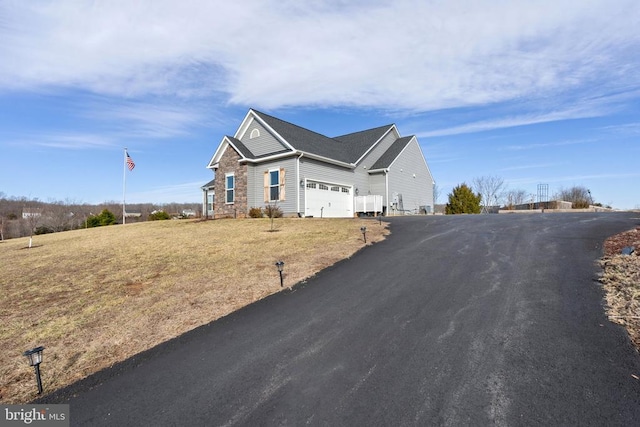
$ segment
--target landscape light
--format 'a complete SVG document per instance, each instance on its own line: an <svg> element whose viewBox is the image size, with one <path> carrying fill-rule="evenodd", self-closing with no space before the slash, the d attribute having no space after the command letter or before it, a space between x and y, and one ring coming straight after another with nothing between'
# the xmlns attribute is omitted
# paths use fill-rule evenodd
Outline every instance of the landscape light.
<svg viewBox="0 0 640 427"><path fill-rule="evenodd" d="M42 354L44 347L40 346L26 351L22 355L26 356L29 362L30 366L34 366L36 377L37 384L38 388L38 394L42 394L43 388L42 390L42 385L39 365L42 361Z"/></svg>
<svg viewBox="0 0 640 427"><path fill-rule="evenodd" d="M284 263L283 261L279 261L275 263L275 264L278 270L280 277L281 288L282 286L283 288L283 271Z"/></svg>
<svg viewBox="0 0 640 427"><path fill-rule="evenodd" d="M360 231L361 231L363 235L364 242L366 245L366 227L364 226L362 227L360 227Z"/></svg>

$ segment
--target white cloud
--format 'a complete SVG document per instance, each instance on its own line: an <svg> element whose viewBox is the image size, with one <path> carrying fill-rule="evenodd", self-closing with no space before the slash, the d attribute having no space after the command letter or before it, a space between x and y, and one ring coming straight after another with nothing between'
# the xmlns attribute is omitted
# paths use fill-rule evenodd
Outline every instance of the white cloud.
<svg viewBox="0 0 640 427"><path fill-rule="evenodd" d="M637 29L640 13L635 0L584 0L578 3L563 0L426 2L407 0L351 3L339 1L293 2L247 0L242 2L179 0L97 2L67 0L23 2L16 0L0 4L0 40L0 90L37 90L41 88L80 88L102 94L130 97L146 95L175 95L187 99L221 93L232 103L268 108L305 105L332 106L339 105L419 111L497 103L513 100L555 98L552 103L582 99L571 91L585 88L591 96L639 89L640 73L636 67L640 35Z"/></svg>
<svg viewBox="0 0 640 427"><path fill-rule="evenodd" d="M165 138L188 134L193 131L194 127L202 125L208 120L199 109L190 106L168 105L144 102L131 102L117 103L104 101L94 103L90 109L80 113L83 117L105 123L110 127L108 131L116 137L125 133L129 138Z"/></svg>
<svg viewBox="0 0 640 427"><path fill-rule="evenodd" d="M432 131L420 132L416 136L426 138L472 133L536 124L551 122L561 120L597 117L610 110L602 106L599 112L597 107L591 108L570 108L565 110L546 113L531 113L497 119L482 120L451 127L444 128Z"/></svg>
<svg viewBox="0 0 640 427"><path fill-rule="evenodd" d="M128 203L144 203L152 200L156 203L193 203L202 200L202 193L200 187L206 182L200 181L169 185L154 188L143 192L131 192L126 195Z"/></svg>
<svg viewBox="0 0 640 427"><path fill-rule="evenodd" d="M110 137L102 134L74 132L41 132L27 135L22 135L19 137L5 137L9 144L23 146L35 146L55 148L74 149L111 148L117 146L117 141Z"/></svg>

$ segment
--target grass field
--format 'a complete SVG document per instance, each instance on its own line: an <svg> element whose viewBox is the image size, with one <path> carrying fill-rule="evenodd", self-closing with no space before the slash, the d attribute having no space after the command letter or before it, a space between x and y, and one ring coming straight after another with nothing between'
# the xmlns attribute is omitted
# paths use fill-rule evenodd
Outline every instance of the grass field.
<svg viewBox="0 0 640 427"><path fill-rule="evenodd" d="M0 400L3 404L25 402L34 398L36 389L33 371L22 354L27 349L41 345L45 347L42 367L43 385L46 393L66 385L198 326L210 322L252 302L281 290L275 261L285 261L284 286L290 286L351 255L364 246L360 226L367 226L367 244L379 241L387 234L386 224L371 220L349 219L276 219L274 232L268 219L192 221L161 221L72 231L33 237L33 248L28 249L28 238L3 241L0 245Z"/></svg>

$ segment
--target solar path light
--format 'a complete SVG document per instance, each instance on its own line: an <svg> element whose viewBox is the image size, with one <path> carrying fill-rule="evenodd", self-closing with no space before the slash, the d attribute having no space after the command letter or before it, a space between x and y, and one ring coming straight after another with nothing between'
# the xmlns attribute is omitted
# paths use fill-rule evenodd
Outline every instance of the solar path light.
<svg viewBox="0 0 640 427"><path fill-rule="evenodd" d="M34 366L36 377L37 384L38 388L38 394L42 394L43 388L42 390L42 385L39 365L42 361L42 354L44 347L40 346L26 351L22 355L26 356L29 362L30 366Z"/></svg>
<svg viewBox="0 0 640 427"><path fill-rule="evenodd" d="M360 231L361 231L363 235L364 242L366 245L366 227L362 226L364 227L360 227Z"/></svg>
<svg viewBox="0 0 640 427"><path fill-rule="evenodd" d="M281 288L282 286L283 288L283 271L284 263L283 261L279 261L275 263L275 264L278 270L280 277Z"/></svg>

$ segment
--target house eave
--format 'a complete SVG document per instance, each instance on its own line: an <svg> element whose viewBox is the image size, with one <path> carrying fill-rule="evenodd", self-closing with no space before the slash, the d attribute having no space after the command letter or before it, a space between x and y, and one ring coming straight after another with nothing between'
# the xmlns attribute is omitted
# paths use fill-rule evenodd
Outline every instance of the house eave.
<svg viewBox="0 0 640 427"><path fill-rule="evenodd" d="M378 168L380 169L376 169L370 170L368 172L369 174L378 173L384 173L389 172L389 168Z"/></svg>
<svg viewBox="0 0 640 427"><path fill-rule="evenodd" d="M348 163L325 157L321 156L311 153L299 151L298 153L300 154L304 154L305 157L336 165L351 169L354 169L357 165L353 163Z"/></svg>
<svg viewBox="0 0 640 427"><path fill-rule="evenodd" d="M399 136L399 133L395 124L392 124L386 132L375 142L370 146L360 158L356 160L355 164L357 165L376 147L391 131L395 130L397 135Z"/></svg>

